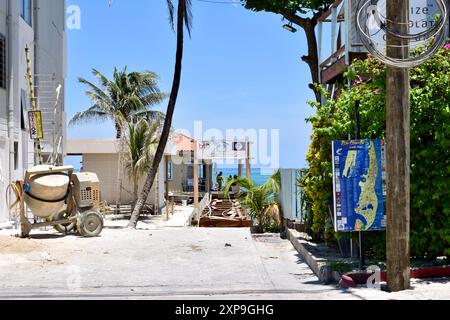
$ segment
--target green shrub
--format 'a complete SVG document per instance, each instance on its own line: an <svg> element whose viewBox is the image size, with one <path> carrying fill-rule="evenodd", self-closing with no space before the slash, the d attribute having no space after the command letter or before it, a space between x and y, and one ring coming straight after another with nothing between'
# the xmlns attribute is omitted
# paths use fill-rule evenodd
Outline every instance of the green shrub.
<svg viewBox="0 0 450 320"><path fill-rule="evenodd" d="M418 67L411 69L411 255L416 258L434 259L438 256L450 256L450 49L441 49L434 57ZM332 161L331 141L336 140L346 140L349 134L354 137L355 128L354 123L355 101L360 101L361 135L363 139L385 139L386 91L386 68L374 58L369 58L363 61L355 61L345 74L345 78L354 83L351 89L342 88L342 92L337 100L328 99L326 105L320 106L316 103L310 103L317 113L308 119L313 129L312 140L307 156L309 167L309 174L304 183L305 192L310 201L313 218L312 231L323 233L325 238L331 238L330 230L326 228L326 221L329 216L329 205L332 198ZM385 238L383 234L377 233L369 237L368 243L373 254L380 256L384 255L385 247ZM328 95L324 89L323 94Z"/></svg>

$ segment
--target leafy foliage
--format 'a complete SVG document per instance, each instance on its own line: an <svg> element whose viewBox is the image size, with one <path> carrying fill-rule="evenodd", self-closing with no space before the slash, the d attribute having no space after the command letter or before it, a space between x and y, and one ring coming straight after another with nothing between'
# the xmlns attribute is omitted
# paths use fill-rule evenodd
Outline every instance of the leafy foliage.
<svg viewBox="0 0 450 320"><path fill-rule="evenodd" d="M418 258L432 259L440 255L450 255L450 75L450 49L441 49L434 57L418 67L411 69L411 255ZM368 139L385 139L386 91L386 68L376 60L370 57L363 61L355 61L345 76L353 82L353 87L349 90L344 89L339 98L335 101L330 99L321 107L316 103L310 103L316 110L316 114L308 119L313 128L312 140L307 156L309 164L309 176L305 181L305 191L312 204L313 222L313 231L322 233L329 238L333 233L326 225L332 198L332 184L331 141L336 140L346 140L350 134L354 137L355 128L354 123L355 102L360 101L361 137ZM369 236L368 242L375 254L382 255L385 248L383 237L375 237Z"/></svg>
<svg viewBox="0 0 450 320"><path fill-rule="evenodd" d="M277 172L267 180L265 184L261 186L256 186L249 180L241 177L227 181L224 191L225 195L228 195L233 185L237 184L241 189L239 196L240 201L243 207L247 209L250 217L256 220L261 232L273 231L280 227L282 219L281 216L280 206L277 199L278 192L280 191L281 181L281 177L279 172Z"/></svg>
<svg viewBox="0 0 450 320"><path fill-rule="evenodd" d="M127 170L129 176L133 182L134 188L134 193L135 201L138 195L137 193L140 179L149 169L152 163L153 155L159 140L159 131L160 123L157 121L150 121L145 119L141 119L137 121L128 123L128 131L125 137L126 143L125 158L124 156L125 163L125 167Z"/></svg>
<svg viewBox="0 0 450 320"><path fill-rule="evenodd" d="M123 125L133 117L141 117L162 119L163 115L159 112L150 109L151 106L161 103L168 95L164 93L161 93L158 84L158 75L150 71L140 72L132 72L128 73L126 66L120 72L116 67L111 80L96 69L92 69L92 74L98 79L99 86L83 78L79 78L79 82L87 86L86 94L93 103L86 111L76 113L71 120L69 124L73 125L92 120L113 120L116 126L117 138L121 138Z"/></svg>
<svg viewBox="0 0 450 320"><path fill-rule="evenodd" d="M267 0L241 0L246 8L255 11L265 11L283 14L286 10L295 12L299 12L301 14L306 14L311 11L316 12L322 12L328 9L329 5L334 2L331 0Z"/></svg>

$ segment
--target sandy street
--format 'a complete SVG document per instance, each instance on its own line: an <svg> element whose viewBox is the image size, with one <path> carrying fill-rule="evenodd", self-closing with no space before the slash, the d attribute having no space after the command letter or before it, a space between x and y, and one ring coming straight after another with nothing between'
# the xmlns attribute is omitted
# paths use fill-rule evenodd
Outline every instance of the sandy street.
<svg viewBox="0 0 450 320"><path fill-rule="evenodd" d="M160 221L139 224L139 230L123 229L124 221L107 221L106 226L99 238L84 238L74 235L64 237L53 231L33 231L31 239L19 239L10 235L12 231L1 231L0 236L0 298L66 298L75 299L79 298L180 299L352 299L378 298L385 299L408 297L413 298L426 298L427 290L410 290L408 296L389 294L372 290L342 290L332 286L322 285L287 240L281 240L278 235L252 236L248 229L195 228L183 226L183 220L178 215L179 224ZM433 298L439 298L446 294L448 284L433 283Z"/></svg>

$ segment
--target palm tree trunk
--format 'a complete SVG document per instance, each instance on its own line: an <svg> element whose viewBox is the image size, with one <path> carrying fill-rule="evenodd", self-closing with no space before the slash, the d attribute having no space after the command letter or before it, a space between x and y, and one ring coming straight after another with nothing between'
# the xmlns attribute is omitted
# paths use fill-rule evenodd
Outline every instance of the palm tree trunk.
<svg viewBox="0 0 450 320"><path fill-rule="evenodd" d="M133 190L133 207L135 207L138 200L138 195L139 183L137 179L135 177L133 180L134 187Z"/></svg>
<svg viewBox="0 0 450 320"><path fill-rule="evenodd" d="M186 4L186 0L178 0L177 27L177 44L175 70L174 75L172 88L166 114L163 128L160 139L150 171L146 179L143 189L140 194L131 216L128 227L135 229L138 221L141 210L144 205L150 191L153 185L160 163L162 160L171 129L172 125L172 121L178 95L181 79L183 51L184 29L184 16Z"/></svg>
<svg viewBox="0 0 450 320"><path fill-rule="evenodd" d="M116 135L116 139L121 139L122 135L122 128L120 123L116 119L115 123Z"/></svg>

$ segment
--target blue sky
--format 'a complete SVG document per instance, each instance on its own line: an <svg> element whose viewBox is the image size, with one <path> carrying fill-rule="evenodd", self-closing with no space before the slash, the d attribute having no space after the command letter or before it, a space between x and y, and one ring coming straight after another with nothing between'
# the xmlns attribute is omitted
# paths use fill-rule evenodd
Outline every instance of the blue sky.
<svg viewBox="0 0 450 320"><path fill-rule="evenodd" d="M314 98L308 87L310 77L308 67L299 58L307 52L303 32L291 33L282 28L281 16L269 13L255 13L231 4L213 4L193 0L194 26L191 39L186 39L182 82L173 125L193 132L194 121L202 120L204 128L280 129L280 167L291 168L304 167L311 129L304 119L314 111L306 102ZM90 71L93 67L107 75L111 74L114 67L128 66L129 71L152 70L160 75L160 86L163 91L170 91L173 73L175 53L175 35L169 27L165 0L114 0L110 8L107 0L68 0L67 5L75 4L81 7L81 30L68 30L68 76L66 86L66 107L69 119L75 112L83 110L89 106L89 101L84 95L84 87L78 83L77 78L84 77L93 80ZM69 138L102 138L115 137L112 123L95 123L69 128ZM163 104L158 108L163 111L167 106Z"/></svg>

